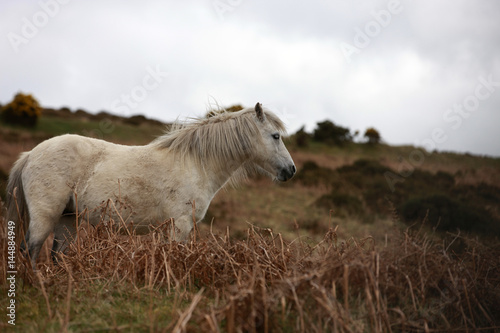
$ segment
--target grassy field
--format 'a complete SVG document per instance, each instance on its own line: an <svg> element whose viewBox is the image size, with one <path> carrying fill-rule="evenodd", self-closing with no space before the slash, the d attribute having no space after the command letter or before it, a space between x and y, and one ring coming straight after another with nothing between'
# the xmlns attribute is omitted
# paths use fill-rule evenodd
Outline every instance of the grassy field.
<svg viewBox="0 0 500 333"><path fill-rule="evenodd" d="M312 331L326 332L473 331L480 328L492 331L500 328L498 284L500 248L457 235L435 239L418 228L391 232L384 244L377 243L370 237L340 240L336 228L328 231L317 244L308 244L299 238L289 241L268 229L249 228L240 241L225 234L202 232L187 243L164 242L162 228L147 236L121 236L102 225L96 229L83 225L80 231L80 245L74 244L56 267L48 259L48 247L39 264L39 271L35 274L28 268L25 260L17 253L16 302L16 327L11 327L2 321L2 327L21 332L98 331L160 332L276 331L281 332ZM8 291L6 286L1 288L3 305ZM7 275L3 265L0 274L5 281ZM6 245L2 234L2 249ZM2 261L7 261L3 250Z"/></svg>
<svg viewBox="0 0 500 333"><path fill-rule="evenodd" d="M8 325L5 313L0 328L21 332L100 331L149 332L293 332L300 331L335 332L500 331L500 248L498 244L500 217L500 159L448 153L425 154L425 160L391 190L384 175L387 171L398 175L416 147L403 146L350 144L338 147L313 142L306 148L296 147L292 137L287 144L299 171L292 181L281 185L259 176L235 189L229 188L220 192L213 201L205 218L189 243L166 242L163 235L168 223L146 236L124 235L110 230L116 221L106 219L107 224L95 228L83 223L78 240L56 266L48 259L50 238L43 248L36 275L29 269L23 255L16 253L16 326ZM8 171L20 152L31 148L48 137L65 133L88 135L123 144L145 144L164 131L163 125L103 116L99 118L50 115L41 118L37 128L29 130L0 125L0 174L5 182ZM0 216L1 280L7 282L8 242L6 220ZM10 284L1 283L0 302L4 310L12 297L8 296Z"/></svg>

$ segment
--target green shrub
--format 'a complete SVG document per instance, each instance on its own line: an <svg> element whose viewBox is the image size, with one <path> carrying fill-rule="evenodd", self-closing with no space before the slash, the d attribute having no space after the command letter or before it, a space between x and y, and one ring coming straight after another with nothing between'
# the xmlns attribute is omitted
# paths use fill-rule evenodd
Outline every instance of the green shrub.
<svg viewBox="0 0 500 333"><path fill-rule="evenodd" d="M14 98L13 101L3 107L0 114L2 119L5 123L23 126L28 127L32 127L36 126L38 119L41 114L41 108L38 102L32 95L29 94L17 93Z"/></svg>

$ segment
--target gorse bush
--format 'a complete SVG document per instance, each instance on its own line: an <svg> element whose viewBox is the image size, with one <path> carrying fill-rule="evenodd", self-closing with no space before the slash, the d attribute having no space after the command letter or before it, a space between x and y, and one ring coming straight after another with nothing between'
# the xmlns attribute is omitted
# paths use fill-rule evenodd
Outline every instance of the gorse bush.
<svg viewBox="0 0 500 333"><path fill-rule="evenodd" d="M31 95L29 94L17 93L14 98L13 101L2 107L0 115L2 120L6 123L23 126L30 127L34 127L37 123L38 119L41 114L41 108L39 102Z"/></svg>
<svg viewBox="0 0 500 333"><path fill-rule="evenodd" d="M208 118L215 116L222 112L236 112L244 109L244 107L243 106L239 104L236 104L229 107L225 108L211 109L213 110L208 111L205 117Z"/></svg>
<svg viewBox="0 0 500 333"><path fill-rule="evenodd" d="M376 144L380 143L381 139L381 135L380 134L375 128L371 127L372 128L369 128L365 131L364 136L367 140L367 143L372 144Z"/></svg>

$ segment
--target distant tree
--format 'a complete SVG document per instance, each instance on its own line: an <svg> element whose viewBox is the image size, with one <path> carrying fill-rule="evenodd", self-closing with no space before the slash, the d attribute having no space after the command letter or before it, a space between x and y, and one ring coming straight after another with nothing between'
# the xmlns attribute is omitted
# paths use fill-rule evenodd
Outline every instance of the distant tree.
<svg viewBox="0 0 500 333"><path fill-rule="evenodd" d="M380 133L374 128L372 127L366 130L364 136L369 144L376 144L380 143L381 139Z"/></svg>
<svg viewBox="0 0 500 333"><path fill-rule="evenodd" d="M344 127L335 125L332 121L327 120L325 121L317 123L317 127L314 131L313 135L313 139L316 141L328 143L333 144L340 145L347 142L352 142L352 136L349 129Z"/></svg>
<svg viewBox="0 0 500 333"><path fill-rule="evenodd" d="M42 108L36 99L32 95L28 94L19 93L14 96L14 100L2 107L0 111L0 115L2 120L7 123L29 127L34 127L37 123L39 117L40 117Z"/></svg>
<svg viewBox="0 0 500 333"><path fill-rule="evenodd" d="M209 111L206 115L206 118L208 118L212 117L216 115L222 111L229 112L236 112L241 110L245 108L243 106L239 104L234 104L236 105L229 106L229 107L217 110L213 110Z"/></svg>
<svg viewBox="0 0 500 333"><path fill-rule="evenodd" d="M311 134L307 133L305 130L305 126L303 126L293 135L296 145L299 147L307 147L309 143L310 137L311 139Z"/></svg>
<svg viewBox="0 0 500 333"><path fill-rule="evenodd" d="M231 106L227 108L225 108L226 113L227 112L236 112L241 110L245 108L243 106L239 104L236 104Z"/></svg>

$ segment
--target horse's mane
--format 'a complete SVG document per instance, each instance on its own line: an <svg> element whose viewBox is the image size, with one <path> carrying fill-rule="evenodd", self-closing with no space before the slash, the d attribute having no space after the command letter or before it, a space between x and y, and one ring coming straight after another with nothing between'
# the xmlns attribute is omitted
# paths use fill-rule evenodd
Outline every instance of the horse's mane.
<svg viewBox="0 0 500 333"><path fill-rule="evenodd" d="M232 161L241 162L242 157L251 157L263 142L257 124L258 120L254 108L247 108L237 112L216 111L216 115L208 118L196 118L184 123L175 122L166 133L151 143L160 149L167 149L178 154L181 162L188 160L194 163L196 167L203 171L214 170L212 169L223 170ZM230 177L230 181L234 186L251 172L255 171L255 167L249 163L245 163ZM265 121L270 122L273 127L282 134L286 133L285 125L275 114L268 110L264 109Z"/></svg>

